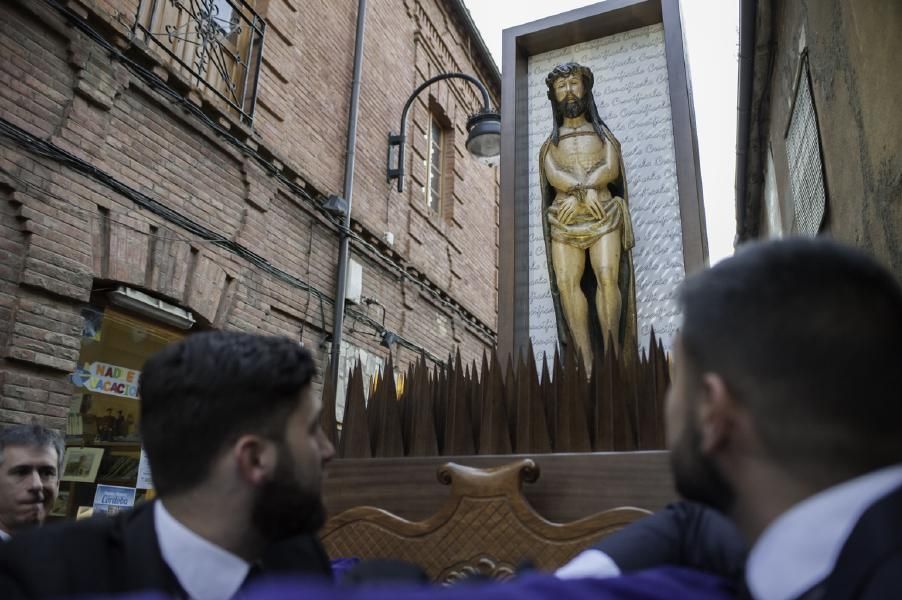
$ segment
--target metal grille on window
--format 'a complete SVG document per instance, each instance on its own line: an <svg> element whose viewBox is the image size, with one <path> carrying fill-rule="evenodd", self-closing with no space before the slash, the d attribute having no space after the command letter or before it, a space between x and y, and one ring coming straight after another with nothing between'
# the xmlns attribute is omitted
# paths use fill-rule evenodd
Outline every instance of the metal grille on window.
<svg viewBox="0 0 902 600"><path fill-rule="evenodd" d="M426 203L435 212L440 212L441 202L442 170L442 160L443 132L441 126L433 116L430 120L429 145L429 153L427 169Z"/></svg>
<svg viewBox="0 0 902 600"><path fill-rule="evenodd" d="M818 233L822 224L826 207L826 201L819 135L809 78L807 56L803 56L799 81L797 87L795 101L786 138L786 145L795 218L795 228L798 233L814 236Z"/></svg>
<svg viewBox="0 0 902 600"><path fill-rule="evenodd" d="M191 79L193 84L225 102L238 113L243 122L251 123L254 115L258 80L262 55L265 23L246 0L141 0L134 27L136 38L164 52L171 67Z"/></svg>

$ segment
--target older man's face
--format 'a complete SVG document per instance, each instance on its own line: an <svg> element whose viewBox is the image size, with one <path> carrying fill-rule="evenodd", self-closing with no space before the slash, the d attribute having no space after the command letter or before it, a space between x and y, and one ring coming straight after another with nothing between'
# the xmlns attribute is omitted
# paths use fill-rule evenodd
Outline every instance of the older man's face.
<svg viewBox="0 0 902 600"><path fill-rule="evenodd" d="M58 494L59 488L58 457L55 449L51 447L7 446L0 455L0 527L8 532L26 526L43 523Z"/></svg>

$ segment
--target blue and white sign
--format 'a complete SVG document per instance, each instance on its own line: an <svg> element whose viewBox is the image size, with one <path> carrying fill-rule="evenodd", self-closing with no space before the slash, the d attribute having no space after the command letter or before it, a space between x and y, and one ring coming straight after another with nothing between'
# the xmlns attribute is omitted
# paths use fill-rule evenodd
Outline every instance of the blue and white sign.
<svg viewBox="0 0 902 600"><path fill-rule="evenodd" d="M134 505L136 494L136 488L118 486L102 485L98 485L95 494L93 506L94 514L102 513L113 514L129 509Z"/></svg>

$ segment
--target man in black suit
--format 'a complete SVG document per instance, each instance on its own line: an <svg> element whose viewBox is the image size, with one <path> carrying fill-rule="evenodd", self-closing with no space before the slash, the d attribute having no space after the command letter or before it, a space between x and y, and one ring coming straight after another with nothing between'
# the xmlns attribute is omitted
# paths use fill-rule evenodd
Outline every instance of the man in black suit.
<svg viewBox="0 0 902 600"><path fill-rule="evenodd" d="M681 293L684 321L674 354L675 374L665 410L676 488L684 497L705 503L728 515L752 545L746 567L746 581L751 597L763 599L824 598L902 598L902 290L890 272L862 253L825 240L792 240L756 244L685 282Z"/></svg>
<svg viewBox="0 0 902 600"><path fill-rule="evenodd" d="M679 501L620 530L603 538L555 572L558 577L564 579L588 577L603 578L640 571L645 569L669 565L694 568L721 576L740 587L744 577L744 568L749 548L735 525L719 512L697 502Z"/></svg>
<svg viewBox="0 0 902 600"><path fill-rule="evenodd" d="M678 492L727 514L739 530L701 503L681 502L612 535L559 571L560 576L611 575L666 564L696 567L737 580L744 577L749 595L757 600L902 598L902 291L892 275L867 256L826 240L790 240L753 245L709 270L688 279L681 290L684 322L674 353L675 374L667 405L668 440ZM747 562L740 530L752 547Z"/></svg>
<svg viewBox="0 0 902 600"><path fill-rule="evenodd" d="M321 494L322 470L335 451L318 424L322 402L309 388L316 369L309 353L292 340L231 332L198 333L166 348L146 362L140 382L142 436L159 499L120 515L51 527L15 539L0 549L0 598L44 598L152 590L198 600L219 600L232 597L252 574L279 572L328 574L330 564L314 534L325 518Z"/></svg>

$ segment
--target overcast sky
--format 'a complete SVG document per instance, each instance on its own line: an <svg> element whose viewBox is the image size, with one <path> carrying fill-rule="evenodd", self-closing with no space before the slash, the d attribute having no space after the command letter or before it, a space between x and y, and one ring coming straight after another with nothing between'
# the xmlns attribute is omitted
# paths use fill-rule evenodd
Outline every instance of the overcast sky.
<svg viewBox="0 0 902 600"><path fill-rule="evenodd" d="M736 98L737 84L738 0L681 0L683 18L695 109L710 258L712 263L732 254L735 231L734 178L735 168ZM502 30L595 3L590 0L464 0L497 64L501 68Z"/></svg>

